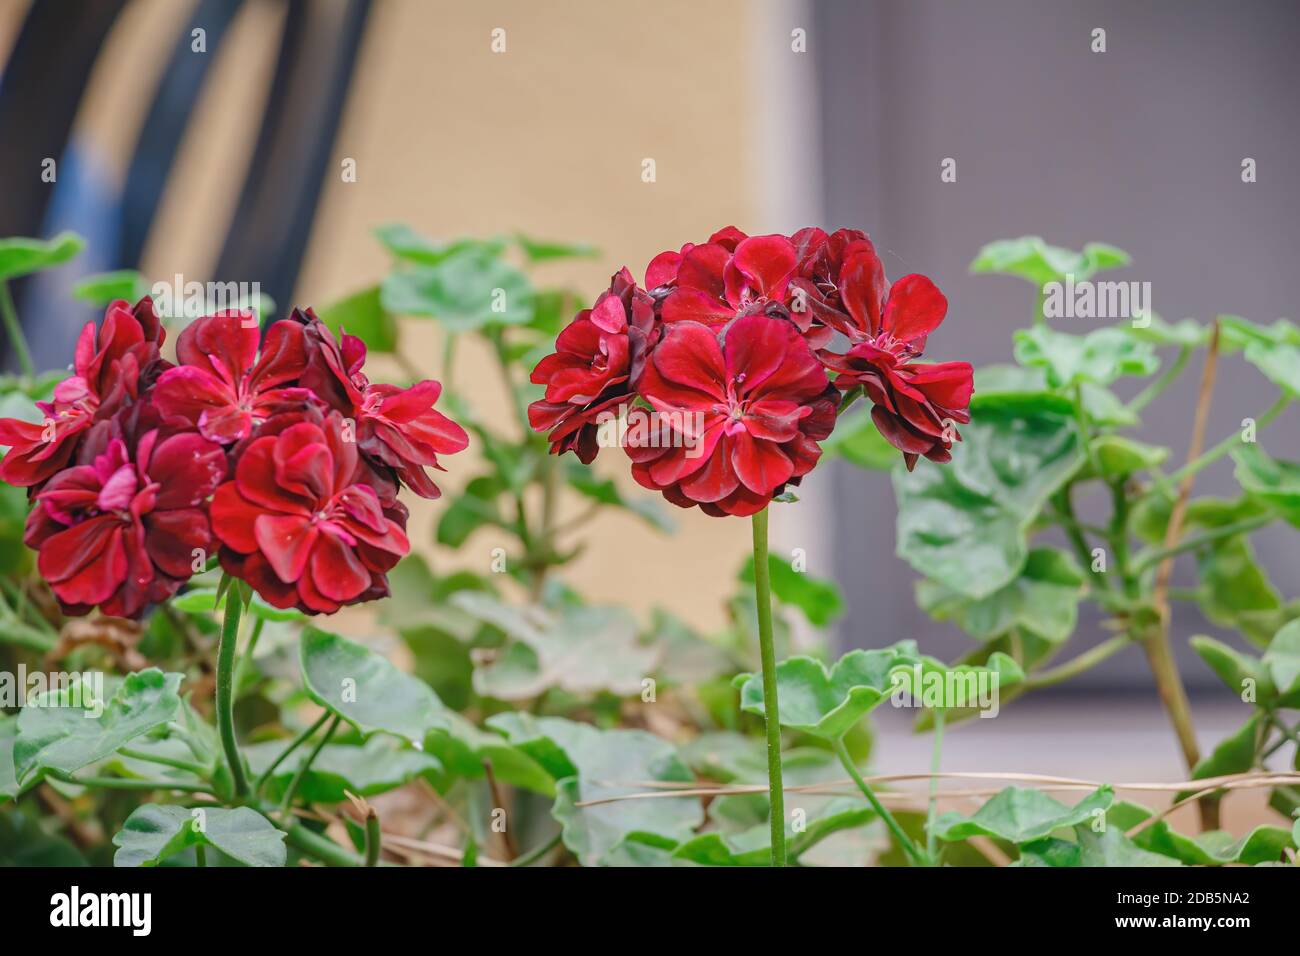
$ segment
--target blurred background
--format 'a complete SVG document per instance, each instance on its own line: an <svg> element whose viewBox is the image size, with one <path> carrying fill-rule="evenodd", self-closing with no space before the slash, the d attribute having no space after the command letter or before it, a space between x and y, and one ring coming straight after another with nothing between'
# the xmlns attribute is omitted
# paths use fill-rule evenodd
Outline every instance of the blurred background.
<svg viewBox="0 0 1300 956"><path fill-rule="evenodd" d="M599 257L551 266L555 278L594 296L625 263L639 279L650 257L732 223L752 234L816 225L864 227L876 240L890 277L924 271L948 294L952 309L928 354L981 364L1010 358L1012 331L1029 321L1033 290L1013 279L969 276L966 268L984 242L1032 233L1069 248L1100 240L1129 251L1135 264L1115 277L1151 282L1154 310L1170 320L1232 312L1260 322L1291 314L1300 192L1289 166L1300 150L1293 100L1300 73L1294 53L1300 5L1192 0L1050 4L1025 0L710 0L515 0L0 0L0 235L48 235L71 228L88 237L88 251L63 270L16 287L37 364L57 368L92 310L68 296L73 279L88 273L135 267L151 278L258 282L280 309L332 302L382 277L388 259L371 230L398 221L439 239L516 232L597 245ZM1113 777L1176 774L1182 768L1139 652L1132 648L1082 679L959 729L947 763L953 769L1014 763L1017 769ZM836 637L844 649L916 638L925 652L951 659L970 646L956 628L929 621L913 602L914 571L894 556L894 502L887 475L836 464L812 475L795 506L774 508L775 547L805 549L810 571L839 580L850 606ZM629 515L601 512L584 555L566 569L591 599L645 609L664 602L704 629L721 623L723 593L749 545L747 527L682 511L676 536L661 535ZM1224 362L1209 435L1225 435L1272 400L1268 385L1235 362ZM1180 657L1206 747L1240 722L1236 703L1194 656ZM1190 438L1195 373L1147 413L1147 429L1178 449ZM1300 592L1293 540L1280 531L1260 539L1261 558L1286 596ZM432 375L442 348L437 324L405 321L403 358ZM884 732L880 762L920 764L927 741ZM487 356L467 347L456 353L460 385L493 375ZM491 540L454 555L426 546L434 567L487 561ZM1289 414L1269 434L1279 454L1300 444L1300 423ZM511 414L497 388L483 387L480 412L505 424ZM440 504L420 502L411 539L426 543ZM1229 492L1230 465L1206 472L1198 491ZM1175 645L1210 626L1193 618L1176 620ZM1074 651L1105 636L1083 615ZM605 455L596 468L629 484L622 463ZM1242 183L1242 159L1257 161L1258 181ZM956 181L940 181L945 159L956 160ZM1094 29L1105 29L1106 52L1092 52ZM471 472L456 459L445 486ZM45 159L56 160L55 182L41 179Z"/></svg>

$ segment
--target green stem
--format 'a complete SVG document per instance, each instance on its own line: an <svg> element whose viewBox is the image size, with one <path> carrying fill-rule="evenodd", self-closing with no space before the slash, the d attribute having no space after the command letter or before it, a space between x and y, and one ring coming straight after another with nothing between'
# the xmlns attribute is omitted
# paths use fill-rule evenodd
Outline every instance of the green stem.
<svg viewBox="0 0 1300 956"><path fill-rule="evenodd" d="M1109 639L1080 654L1068 662L1052 669L1030 676L1023 685L1025 690L1039 689L1061 683L1088 670L1129 645L1133 641L1127 633Z"/></svg>
<svg viewBox="0 0 1300 956"><path fill-rule="evenodd" d="M19 321L7 281L0 280L0 316L23 373L29 378L35 376L35 370L26 339Z"/></svg>
<svg viewBox="0 0 1300 956"><path fill-rule="evenodd" d="M336 731L341 721L339 716L335 715L326 731L299 767L291 781L281 801L280 812L282 816L287 814L297 790L313 762Z"/></svg>
<svg viewBox="0 0 1300 956"><path fill-rule="evenodd" d="M943 738L944 718L944 708L934 708L933 733L934 737L931 764L931 775L929 783L929 795L927 817L927 854L932 862L936 860L937 840L935 832L935 825L937 806L937 786L940 767Z"/></svg>
<svg viewBox="0 0 1300 956"><path fill-rule="evenodd" d="M1128 410L1135 413L1140 411L1167 389L1170 384L1178 378L1187 365L1194 351L1190 346L1182 346L1175 360L1163 374L1128 403Z"/></svg>
<svg viewBox="0 0 1300 956"><path fill-rule="evenodd" d="M562 832L558 832L544 843L523 855L516 858L509 863L509 867L527 867L543 858L553 850L560 842L562 838Z"/></svg>
<svg viewBox="0 0 1300 956"><path fill-rule="evenodd" d="M361 857L297 822L279 825L285 832L289 844L299 851L315 858L329 866L342 867L353 867L360 866L365 862Z"/></svg>
<svg viewBox="0 0 1300 956"><path fill-rule="evenodd" d="M324 711L320 718L294 738L290 744L286 747L256 780L253 787L253 794L259 794L275 771L292 752L313 735L329 720L331 715L330 711Z"/></svg>
<svg viewBox="0 0 1300 956"><path fill-rule="evenodd" d="M372 808L367 815L365 823L365 831L366 832L364 866L373 867L378 865L380 859L382 846L382 836L379 819L376 813Z"/></svg>
<svg viewBox="0 0 1300 956"><path fill-rule="evenodd" d="M206 785L180 783L172 781L109 777L75 777L74 775L50 769L46 771L48 775L64 782L81 786L113 790L138 791L160 790L187 793L214 794L212 788Z"/></svg>
<svg viewBox="0 0 1300 956"><path fill-rule="evenodd" d="M248 795L248 784L242 757L239 751L235 731L233 711L234 666L242 602L235 585L232 581L227 587L225 595L225 614L218 647L216 685L216 707L218 728L223 748L231 773L236 799L241 801Z"/></svg>
<svg viewBox="0 0 1300 956"><path fill-rule="evenodd" d="M1056 517L1066 534L1082 566L1087 570L1100 590L1110 589L1110 582L1104 573L1094 569L1092 554L1082 527L1076 517L1071 496L1071 486L1066 485L1054 498Z"/></svg>
<svg viewBox="0 0 1300 956"><path fill-rule="evenodd" d="M1241 444L1243 440L1239 432L1228 437L1167 477L1167 487L1176 487L1182 479L1197 473ZM1283 393L1265 412L1256 419L1256 431L1268 424L1282 412L1293 399L1289 394Z"/></svg>
<svg viewBox="0 0 1300 956"><path fill-rule="evenodd" d="M195 844L196 866L201 868L206 867L206 857L205 846L202 844Z"/></svg>
<svg viewBox="0 0 1300 956"><path fill-rule="evenodd" d="M764 712L766 728L770 808L771 850L771 866L778 867L786 866L785 825L781 754L781 738L775 652L772 620L768 547L768 508L754 514L752 519L755 587L764 696Z"/></svg>
<svg viewBox="0 0 1300 956"><path fill-rule="evenodd" d="M837 416L842 416L864 393L863 387L859 385L852 388L845 392L837 409Z"/></svg>
<svg viewBox="0 0 1300 956"><path fill-rule="evenodd" d="M882 804L872 789L863 778L857 768L842 739L835 742L835 750L842 764L874 810L883 821L903 850L917 865L924 866L929 862L925 854L906 833L894 817Z"/></svg>
<svg viewBox="0 0 1300 956"><path fill-rule="evenodd" d="M1271 513L1265 513L1211 529L1200 534L1182 539L1170 547L1153 549L1140 555L1135 563L1134 573L1139 574L1169 557L1199 548L1225 538L1248 532L1271 522L1275 516Z"/></svg>
<svg viewBox="0 0 1300 956"><path fill-rule="evenodd" d="M195 763L159 755L151 754L124 747L117 751L123 756L192 773L205 779L209 772L207 768Z"/></svg>
<svg viewBox="0 0 1300 956"><path fill-rule="evenodd" d="M1076 385L1073 390L1072 399L1076 419L1079 424L1085 452L1093 475L1099 478L1103 475L1091 441L1092 433L1092 426L1083 402L1081 385Z"/></svg>

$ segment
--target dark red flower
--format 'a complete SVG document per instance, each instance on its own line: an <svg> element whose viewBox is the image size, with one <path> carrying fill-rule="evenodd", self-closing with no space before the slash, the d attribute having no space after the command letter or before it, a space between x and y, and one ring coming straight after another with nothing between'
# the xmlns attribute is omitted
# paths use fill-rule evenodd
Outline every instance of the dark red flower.
<svg viewBox="0 0 1300 956"><path fill-rule="evenodd" d="M798 263L795 248L788 238L778 235L747 237L730 227L712 236L710 242L690 247L680 254L660 254L647 270L647 281L658 280L660 285L671 284L671 289L663 299L661 309L663 322L695 321L717 330L739 316L766 313L789 317L786 301L789 284ZM672 256L678 256L671 276Z"/></svg>
<svg viewBox="0 0 1300 956"><path fill-rule="evenodd" d="M288 425L281 431L252 439L237 460L234 479L219 486L210 505L213 530L222 543L221 564L228 573L247 582L270 603L281 608L296 607L308 613L331 613L346 605L385 596L388 592L386 574L410 549L404 530L406 510L398 504L386 509L374 487L366 482L369 472L354 442L346 440L344 417L332 411L320 426L308 420Z"/></svg>
<svg viewBox="0 0 1300 956"><path fill-rule="evenodd" d="M660 424L648 432L654 438L639 438L629 431L627 447L636 480L684 508L699 504L709 515L750 515L762 510L783 487L810 471L820 457L819 441L829 435L834 423L836 394L815 354L789 320L756 314L738 318L720 334L700 323L684 321L665 326L663 338L648 362L639 390L658 415Z"/></svg>
<svg viewBox="0 0 1300 956"><path fill-rule="evenodd" d="M316 398L310 390L293 384L305 370L307 358L303 326L284 319L270 325L258 356L260 331L255 315L245 311L228 311L195 320L180 333L176 351L181 364L162 373L152 394L152 400L165 415L182 417L193 423L205 438L226 445L250 436L257 425L277 412L301 407Z"/></svg>
<svg viewBox="0 0 1300 956"><path fill-rule="evenodd" d="M970 422L969 405L973 389L973 368L966 362L923 364L912 361L922 354L928 335L941 323L947 312L947 300L930 279L921 275L907 275L888 286L878 257L865 239L848 243L839 268L838 295L848 321L837 323L853 343L845 355L822 353L828 369L838 373L834 384L843 391L861 385L873 404L872 417L883 436L902 451L909 471L921 455L939 463L951 460L951 442L961 439L954 425Z"/></svg>
<svg viewBox="0 0 1300 956"><path fill-rule="evenodd" d="M531 373L530 381L546 386L544 398L529 405L528 420L535 431L548 431L552 454L571 450L587 465L598 455L598 418L603 411L617 412L617 406L631 402L648 358L658 339L659 331L652 297L637 286L626 267L612 277L610 288L601 294L592 308L582 310L557 338L556 352L543 358Z"/></svg>
<svg viewBox="0 0 1300 956"><path fill-rule="evenodd" d="M74 352L74 375L56 386L52 401L36 403L44 417L37 424L16 419L0 419L0 445L13 446L0 465L0 479L22 488L41 484L72 460L82 435L94 422L105 420L136 399L168 364L159 358L159 349L166 336L149 296L144 298L133 308L121 299L110 304L98 329L93 321L84 326Z"/></svg>
<svg viewBox="0 0 1300 956"><path fill-rule="evenodd" d="M308 361L300 383L355 423L355 438L360 450L378 466L390 470L415 493L427 498L437 498L441 493L424 468L443 470L436 455L458 453L468 445L468 436L462 427L433 408L442 390L436 380L425 380L405 389L390 384L372 384L362 370L366 357L366 347L362 339L343 333L340 341L310 309L295 312L293 318L305 331Z"/></svg>
<svg viewBox="0 0 1300 956"><path fill-rule="evenodd" d="M38 569L68 614L84 614L97 604L106 615L136 617L146 606L171 597L213 547L205 503L224 476L227 462L221 447L192 432L171 432L165 427L149 427L135 440L138 422L123 427L115 420L97 424L80 450L81 463L56 473L35 497L35 505L27 521L24 543L39 552ZM140 417L154 423L157 415Z"/></svg>

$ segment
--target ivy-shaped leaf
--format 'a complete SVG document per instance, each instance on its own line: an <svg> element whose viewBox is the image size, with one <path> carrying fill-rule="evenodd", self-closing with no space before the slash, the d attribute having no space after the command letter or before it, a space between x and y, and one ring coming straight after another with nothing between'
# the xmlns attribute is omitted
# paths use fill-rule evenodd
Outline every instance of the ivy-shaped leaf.
<svg viewBox="0 0 1300 956"><path fill-rule="evenodd" d="M397 669L390 661L355 642L310 626L303 629L300 641L300 656L303 679L308 694L318 703L340 716L367 737L377 732L390 733L421 747L428 731L447 726L447 711L431 688L422 681Z"/></svg>
<svg viewBox="0 0 1300 956"><path fill-rule="evenodd" d="M792 657L778 663L776 669L780 725L830 741L838 741L866 714L888 697L893 690L889 673L899 666L909 666L917 661L915 641L904 641L883 649L850 651L829 670L821 661L805 656ZM742 711L764 715L764 695L761 674L741 674L733 681L740 690Z"/></svg>
<svg viewBox="0 0 1300 956"><path fill-rule="evenodd" d="M1300 463L1271 458L1255 444L1246 443L1231 453L1236 464L1235 475L1242 489L1248 494L1272 507L1290 523L1300 527Z"/></svg>
<svg viewBox="0 0 1300 956"><path fill-rule="evenodd" d="M17 781L24 786L42 769L69 774L103 759L141 735L165 725L177 716L182 706L178 691L182 675L151 668L126 675L107 703L92 701L90 688L82 690L80 684L42 693L19 713L13 755ZM94 717L99 705L103 710Z"/></svg>
<svg viewBox="0 0 1300 956"><path fill-rule="evenodd" d="M375 736L360 746L329 744L322 748L300 783L296 794L308 803L334 804L345 800L345 790L362 797L374 796L396 788L419 777L438 779L444 771L441 762L433 755L397 745L397 741L390 737ZM268 780L267 796L273 801L278 800L308 754L309 748L300 747L280 764ZM285 742L276 740L243 747L252 775L259 777L285 747Z"/></svg>
<svg viewBox="0 0 1300 956"><path fill-rule="evenodd" d="M892 473L898 506L897 553L922 574L967 597L977 599L992 595L1020 576L1029 552L1027 532L1049 497L1077 471L1085 459L1074 419L1050 411L987 411L964 429L964 441L954 444L952 461L942 466L920 460L911 474L901 467Z"/></svg>
<svg viewBox="0 0 1300 956"><path fill-rule="evenodd" d="M48 240L42 240L16 237L0 239L0 281L9 280L59 265L75 257L85 247L84 239L73 232L62 232Z"/></svg>
<svg viewBox="0 0 1300 956"><path fill-rule="evenodd" d="M504 733L509 741L548 769L556 779L556 800L551 814L562 824L564 843L584 866L601 865L623 840L633 833L649 833L676 844L688 839L704 819L700 802L695 797L660 797L626 800L581 807L577 803L645 791L647 782L690 783L694 779L670 743L645 731L624 729L604 730L560 718L537 718L525 713L509 712L490 717L488 725Z"/></svg>
<svg viewBox="0 0 1300 956"><path fill-rule="evenodd" d="M1273 684L1284 697L1300 692L1300 619L1286 625L1278 631L1263 654L1262 663L1268 668Z"/></svg>
<svg viewBox="0 0 1300 956"><path fill-rule="evenodd" d="M1102 786L1071 807L1040 791L1016 787L1008 787L992 797L970 817L952 811L941 815L935 822L935 833L938 838L947 841L963 840L973 836L990 836L1018 845L1048 837L1057 830L1091 822L1099 811L1104 812L1113 802L1113 792L1109 786Z"/></svg>
<svg viewBox="0 0 1300 956"><path fill-rule="evenodd" d="M1118 268L1128 265L1131 259L1124 251L1105 243L1089 243L1080 251L1049 245L1039 236L1026 236L1014 239L999 240L986 244L969 267L972 273L993 273L1018 276L1039 287L1050 282L1063 280L1068 274L1076 280L1083 280L1102 270Z"/></svg>
<svg viewBox="0 0 1300 956"><path fill-rule="evenodd" d="M525 700L555 687L580 696L606 691L622 696L640 694L643 681L656 670L662 650L640 643L635 619L623 609L601 607L513 608L483 593L461 592L452 599L455 606L503 631L510 640L490 664L475 669L474 688L480 695L503 700Z"/></svg>
<svg viewBox="0 0 1300 956"><path fill-rule="evenodd" d="M205 807L192 810L179 806L148 804L135 809L112 840L118 849L114 857L114 867L156 866L168 857L194 846L212 847L239 863L251 867L284 867L286 856L284 833L258 812L245 807L232 809Z"/></svg>
<svg viewBox="0 0 1300 956"><path fill-rule="evenodd" d="M1055 331L1044 324L1015 332L1015 358L1023 366L1045 368L1049 385L1058 388L1070 388L1085 382L1106 386L1122 376L1148 376L1158 369L1159 361L1151 344L1134 338L1118 327L1101 328L1082 336Z"/></svg>
<svg viewBox="0 0 1300 956"><path fill-rule="evenodd" d="M920 607L937 620L951 620L977 640L985 642L1013 633L1033 635L1053 644L1061 644L1073 634L1077 617L1077 608L1084 591L1085 578L1072 556L1056 549L1039 548L1030 551L1020 576L1000 590L982 599L972 600L935 581L923 580L917 584L917 599Z"/></svg>

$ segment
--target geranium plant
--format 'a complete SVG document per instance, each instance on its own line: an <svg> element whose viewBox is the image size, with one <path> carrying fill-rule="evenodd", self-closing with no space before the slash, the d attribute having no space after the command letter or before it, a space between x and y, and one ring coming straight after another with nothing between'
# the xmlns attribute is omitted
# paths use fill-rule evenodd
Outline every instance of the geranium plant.
<svg viewBox="0 0 1300 956"><path fill-rule="evenodd" d="M266 300L189 322L158 314L143 276L118 272L82 281L75 294L105 311L80 337L68 372L37 374L6 288L0 283L0 315L22 373L0 379L0 661L0 863L155 865L839 865L1273 865L1293 858L1297 772L1266 767L1296 741L1298 616L1255 561L1249 534L1272 522L1296 522L1296 465L1265 450L1262 429L1295 395L1300 339L1290 323L1136 321L1070 336L1038 317L1015 341L1016 366L972 372L964 362L936 362L947 303L930 279L906 275L890 284L867 236L851 230L751 237L733 228L654 258L640 277L623 268L594 299L545 280L552 263L594 256L591 247L512 236L434 242L401 225L376 230L392 261L385 276L339 301L280 318ZM1211 622L1244 636L1195 637L1197 653L1243 699L1245 726L1166 788L1179 802L1214 802L1241 787L1269 787L1281 818L1243 834L1178 832L1163 813L1115 799L1120 785L1037 777L1025 766L991 767L980 778L1018 781L970 812L941 812L943 728L980 709L930 692L948 686L994 687L1002 703L1142 646L1181 735L1190 722L1169 657L1168 601L1196 602ZM830 657L825 631L845 609L839 588L767 549L767 512L827 457L893 471L900 555L919 569L921 605L978 639L971 653L951 663L924 654L926 636ZM665 606L643 615L588 599L571 567L596 513L672 533L668 503L752 523L754 554L718 592L726 624L705 634ZM1209 366L1237 352L1280 386L1283 395L1245 431L1197 450L1173 469L1167 451L1120 433L1201 353ZM975 266L1044 283L1124 263L1110 246L1071 252L1028 239L990 245ZM872 774L870 712L888 703L913 705L934 743L930 773ZM68 261L80 240L0 240L0 281ZM1084 598L1105 608L1115 634L1058 665ZM1243 493L1231 501L1191 496L1188 478L1231 456ZM437 384L406 334L428 320L443 334ZM1198 585L1179 589L1164 570L1180 554L1196 556ZM406 507L434 497L432 540L420 540ZM1152 380L1127 401L1111 390L1120 376ZM364 639L335 634L328 615L361 604L344 625ZM482 413L492 388L505 393L505 420ZM458 358L471 351L495 376L469 375ZM456 468L435 483L433 472L453 452ZM920 777L928 794L894 786ZM1175 356L1157 378L1160 348ZM25 667L36 679L11 694Z"/></svg>
<svg viewBox="0 0 1300 956"><path fill-rule="evenodd" d="M732 225L713 234L708 241L659 254L646 268L645 290L637 287L626 267L613 277L610 289L559 334L556 353L540 361L530 377L547 392L530 406L530 423L548 434L553 452L573 451L587 464L596 457L599 425L615 413L625 418L638 402L652 425L624 442L635 480L681 508L696 507L713 516L752 516L754 564L762 671L762 704L767 734L772 865L786 865L779 684L771 620L767 507L815 467L838 414L865 391L880 433L902 452L909 470L921 455L938 462L949 460L957 422L967 422L973 371L968 363L920 365L913 361L946 314L947 301L927 277L909 274L890 287L872 243L862 231L807 228L792 235L748 236ZM860 776L858 782L876 811L918 860L919 852ZM834 348L837 332L846 345L842 353Z"/></svg>

